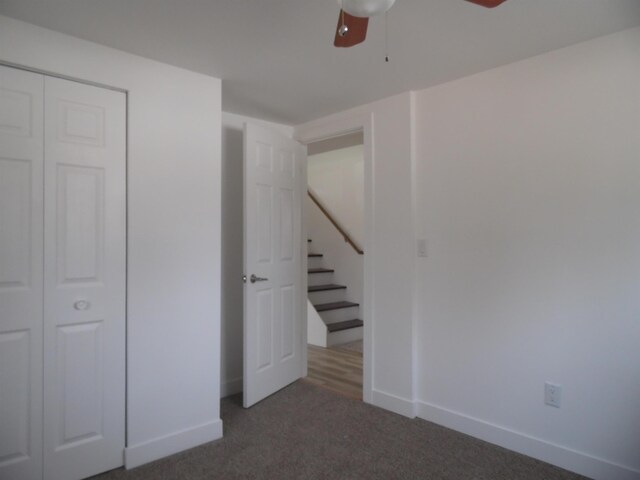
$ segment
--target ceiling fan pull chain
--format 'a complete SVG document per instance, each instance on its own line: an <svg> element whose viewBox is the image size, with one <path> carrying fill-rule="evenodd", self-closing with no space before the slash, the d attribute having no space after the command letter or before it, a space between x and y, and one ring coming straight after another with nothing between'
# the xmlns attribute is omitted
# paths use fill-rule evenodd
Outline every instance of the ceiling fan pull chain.
<svg viewBox="0 0 640 480"><path fill-rule="evenodd" d="M385 17L384 21L385 25L385 62L389 63L388 46L388 12L389 11L385 12Z"/></svg>

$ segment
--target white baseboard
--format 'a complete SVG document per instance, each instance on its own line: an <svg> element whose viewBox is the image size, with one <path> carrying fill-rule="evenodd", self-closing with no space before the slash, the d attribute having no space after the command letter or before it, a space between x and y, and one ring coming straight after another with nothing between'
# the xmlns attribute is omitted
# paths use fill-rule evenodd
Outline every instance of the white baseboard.
<svg viewBox="0 0 640 480"><path fill-rule="evenodd" d="M373 389L371 397L371 404L404 416L411 418L416 417L414 403L410 400L385 392L379 390Z"/></svg>
<svg viewBox="0 0 640 480"><path fill-rule="evenodd" d="M234 379L229 380L221 382L221 393L220 398L224 398L235 394L243 392L243 377L239 377Z"/></svg>
<svg viewBox="0 0 640 480"><path fill-rule="evenodd" d="M585 476L598 480L640 480L640 471L558 445L541 439L453 411L426 402L416 401L416 413L418 417L491 443Z"/></svg>
<svg viewBox="0 0 640 480"><path fill-rule="evenodd" d="M223 432L221 420L216 420L198 426L180 431L125 448L125 468L130 469L147 463L205 443L222 438Z"/></svg>

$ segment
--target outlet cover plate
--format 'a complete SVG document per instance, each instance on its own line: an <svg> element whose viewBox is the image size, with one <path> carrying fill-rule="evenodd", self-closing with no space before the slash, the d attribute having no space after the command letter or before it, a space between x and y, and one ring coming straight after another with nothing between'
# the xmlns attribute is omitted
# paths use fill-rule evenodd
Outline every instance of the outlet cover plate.
<svg viewBox="0 0 640 480"><path fill-rule="evenodd" d="M562 385L556 384L549 382L545 382L545 404L553 407L560 408L561 404L562 392Z"/></svg>

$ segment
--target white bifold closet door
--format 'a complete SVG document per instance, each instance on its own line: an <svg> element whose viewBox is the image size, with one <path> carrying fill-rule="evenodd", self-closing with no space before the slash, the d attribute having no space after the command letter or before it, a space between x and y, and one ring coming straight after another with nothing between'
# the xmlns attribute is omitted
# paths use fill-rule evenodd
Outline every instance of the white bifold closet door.
<svg viewBox="0 0 640 480"><path fill-rule="evenodd" d="M2 78L16 76L23 79L12 91L2 120L9 126L25 124L22 136L15 128L2 137L0 176L2 228L0 251L0 269L9 266L7 279L2 273L2 320L0 324L0 478L81 479L122 465L125 442L125 255L126 216L125 177L126 142L126 101L124 93L2 67ZM25 143L25 137L40 145L41 157L4 153L5 145ZM29 293L34 303L28 308L18 304L5 314L4 306ZM5 218L11 221L5 232ZM5 171L14 176L5 180ZM12 427L5 433L5 423ZM5 394L9 402L2 405Z"/></svg>
<svg viewBox="0 0 640 480"><path fill-rule="evenodd" d="M125 189L126 127L126 96L122 93L45 76L44 247L44 458L45 480L82 478L122 465L125 436L125 259L126 196Z"/></svg>
<svg viewBox="0 0 640 480"><path fill-rule="evenodd" d="M44 80L42 76L0 66L0 479L36 479L41 477L42 466L43 344L43 100Z"/></svg>

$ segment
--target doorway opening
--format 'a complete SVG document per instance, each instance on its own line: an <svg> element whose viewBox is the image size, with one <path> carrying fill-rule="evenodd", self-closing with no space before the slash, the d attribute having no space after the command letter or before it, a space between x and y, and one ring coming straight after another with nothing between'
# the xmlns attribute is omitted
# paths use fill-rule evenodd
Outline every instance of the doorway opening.
<svg viewBox="0 0 640 480"><path fill-rule="evenodd" d="M307 340L308 382L359 400L363 399L363 344L365 319L364 310L364 263L365 259L364 198L364 134L361 130L307 144L307 190L304 215L307 234Z"/></svg>
<svg viewBox="0 0 640 480"><path fill-rule="evenodd" d="M281 131L268 124L258 124L242 120L241 145L244 185L239 203L244 212L243 254L244 284L240 284L243 300L241 357L242 377L222 390L243 391L243 404L248 407L296 380L306 377L309 370L307 341L308 321L308 276L334 272L308 273L309 268L336 270L322 265L308 265L309 260L324 258L308 246L314 242L307 233L307 221L303 212L307 196L307 145L358 133L360 139L357 143L362 152L362 159L359 163L361 182L362 224L363 236L360 249L368 254L360 255L362 266L361 297L356 315L346 320L362 321L360 336L335 343L353 343L362 339L362 353L343 349L358 356L358 378L361 384L358 397L370 404L372 397L373 328L366 320L371 318L372 291L374 282L372 258L374 247L371 234L373 230L372 179L373 150L372 145L373 115L356 115L331 124L307 126L288 132ZM314 247L323 248L317 236ZM323 295L325 291L316 291L313 296ZM318 256L309 258L306 250Z"/></svg>

